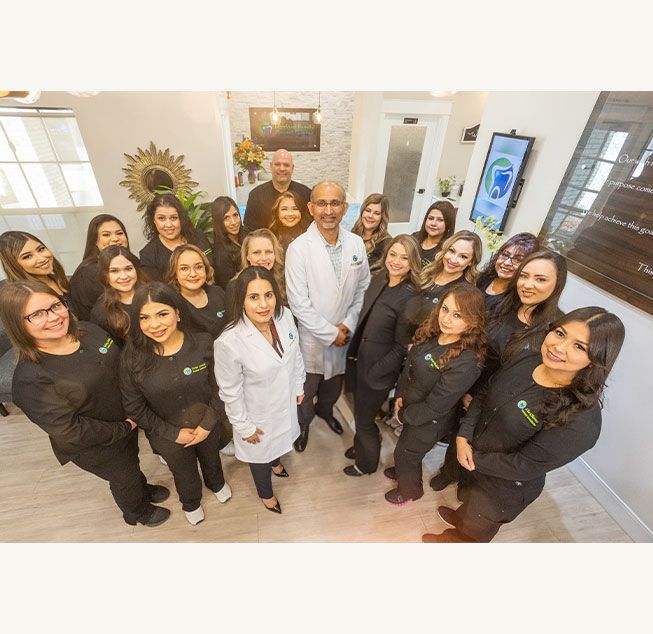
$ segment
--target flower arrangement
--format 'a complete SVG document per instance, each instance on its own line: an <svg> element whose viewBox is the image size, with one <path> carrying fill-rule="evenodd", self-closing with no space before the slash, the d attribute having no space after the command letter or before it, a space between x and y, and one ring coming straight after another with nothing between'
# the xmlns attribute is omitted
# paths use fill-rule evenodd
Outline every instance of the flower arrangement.
<svg viewBox="0 0 653 634"><path fill-rule="evenodd" d="M481 233L485 241L487 247L490 252L493 252L500 248L505 239L496 228L499 223L492 215L484 217L478 216L475 222L476 227Z"/></svg>
<svg viewBox="0 0 653 634"><path fill-rule="evenodd" d="M442 195L445 196L449 195L454 184L455 184L456 180L455 176L450 176L446 178L438 178L438 183L439 189Z"/></svg>
<svg viewBox="0 0 653 634"><path fill-rule="evenodd" d="M261 146L256 144L249 138L243 137L242 141L236 144L236 148L233 154L234 161L238 165L251 174L262 168L263 163L266 158L264 150Z"/></svg>

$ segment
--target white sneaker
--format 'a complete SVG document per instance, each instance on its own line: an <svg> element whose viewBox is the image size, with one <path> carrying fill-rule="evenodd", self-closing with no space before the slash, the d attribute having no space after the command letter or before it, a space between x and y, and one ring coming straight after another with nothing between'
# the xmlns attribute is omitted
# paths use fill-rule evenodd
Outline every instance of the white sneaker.
<svg viewBox="0 0 653 634"><path fill-rule="evenodd" d="M220 453L227 456L234 456L235 454L235 449L234 444L232 439L226 446L219 450Z"/></svg>
<svg viewBox="0 0 653 634"><path fill-rule="evenodd" d="M186 518L191 525L196 525L205 519L203 508L201 505L193 511L185 511Z"/></svg>
<svg viewBox="0 0 653 634"><path fill-rule="evenodd" d="M162 455L158 454L158 456L159 460L162 464L167 466L167 462L166 461L163 457Z"/></svg>
<svg viewBox="0 0 653 634"><path fill-rule="evenodd" d="M225 483L221 490L214 493L216 497L220 503L226 503L232 496L232 491L229 484Z"/></svg>

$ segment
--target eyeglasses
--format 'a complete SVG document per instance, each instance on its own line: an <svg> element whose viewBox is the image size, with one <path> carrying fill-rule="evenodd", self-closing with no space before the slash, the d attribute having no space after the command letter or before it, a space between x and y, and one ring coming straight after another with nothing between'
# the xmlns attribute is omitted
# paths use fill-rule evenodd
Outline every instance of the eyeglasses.
<svg viewBox="0 0 653 634"><path fill-rule="evenodd" d="M56 302L46 309L42 309L32 312L22 318L37 326L41 325L46 322L49 312L61 316L68 314L68 306L66 300L61 300Z"/></svg>
<svg viewBox="0 0 653 634"><path fill-rule="evenodd" d="M318 208L323 209L329 206L333 209L336 210L340 209L344 203L343 201L335 200L328 201L321 199L312 203Z"/></svg>
<svg viewBox="0 0 653 634"><path fill-rule="evenodd" d="M507 251L503 251L498 254L497 259L511 261L513 265L518 266L524 259L524 255L510 255Z"/></svg>
<svg viewBox="0 0 653 634"><path fill-rule="evenodd" d="M183 276L187 276L191 274L191 270L197 273L205 272L205 267L203 263L199 263L192 267L186 266L182 266L178 268L178 273Z"/></svg>

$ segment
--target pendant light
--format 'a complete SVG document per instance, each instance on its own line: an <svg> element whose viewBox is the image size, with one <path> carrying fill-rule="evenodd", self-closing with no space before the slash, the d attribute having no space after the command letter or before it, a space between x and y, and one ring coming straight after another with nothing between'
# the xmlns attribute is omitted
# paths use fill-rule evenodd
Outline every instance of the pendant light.
<svg viewBox="0 0 653 634"><path fill-rule="evenodd" d="M312 118L314 123L318 125L322 124L321 102L321 94L322 93L318 92L318 106L317 110L313 113Z"/></svg>
<svg viewBox="0 0 653 634"><path fill-rule="evenodd" d="M270 116L270 121L273 125L277 125L280 121L280 116L277 110L276 103L276 92L273 92L273 110Z"/></svg>

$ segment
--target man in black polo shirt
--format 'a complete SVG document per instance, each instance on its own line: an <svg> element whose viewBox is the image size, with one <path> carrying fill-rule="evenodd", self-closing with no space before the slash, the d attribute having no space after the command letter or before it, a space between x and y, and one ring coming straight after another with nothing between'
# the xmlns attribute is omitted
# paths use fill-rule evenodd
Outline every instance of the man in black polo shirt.
<svg viewBox="0 0 653 634"><path fill-rule="evenodd" d="M244 224L248 229L253 230L260 228L268 228L272 221L272 207L280 194L289 190L296 194L301 201L300 210L308 225L312 220L308 211L307 204L310 199L311 189L306 186L291 179L294 168L291 154L285 148L275 151L270 161L270 169L272 176L272 180L257 186L249 193L244 219Z"/></svg>

